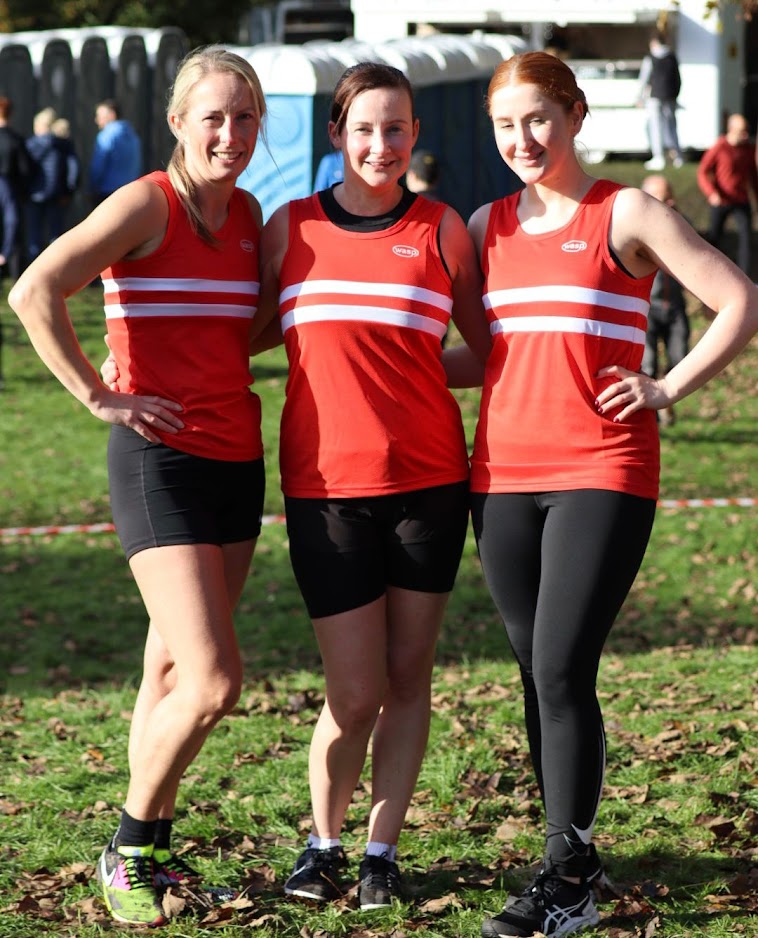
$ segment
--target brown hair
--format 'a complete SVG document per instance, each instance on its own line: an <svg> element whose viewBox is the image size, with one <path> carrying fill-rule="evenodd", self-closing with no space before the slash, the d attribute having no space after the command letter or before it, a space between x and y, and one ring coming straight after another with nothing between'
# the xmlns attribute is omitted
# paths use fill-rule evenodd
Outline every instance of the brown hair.
<svg viewBox="0 0 758 938"><path fill-rule="evenodd" d="M509 85L530 84L537 86L544 95L563 107L566 112L570 112L577 101L581 101L584 118L589 112L585 95L578 86L573 72L570 67L554 55L539 50L515 55L501 63L497 68L489 84L487 95L487 109L490 116L492 96L499 90Z"/></svg>
<svg viewBox="0 0 758 938"><path fill-rule="evenodd" d="M409 80L403 72L392 66L383 63L371 62L360 62L348 68L339 79L335 88L332 100L330 118L335 127L335 133L340 134L344 127L349 109L356 98L365 91L381 88L396 88L406 92L410 100L412 113L415 117L413 90Z"/></svg>
<svg viewBox="0 0 758 938"><path fill-rule="evenodd" d="M231 73L246 82L251 91L260 126L266 113L266 102L258 76L246 59L219 46L209 46L191 51L180 64L171 92L167 112L167 117L171 131L176 134L170 119L172 113L182 118L186 112L190 95L195 85L208 75L215 73ZM178 139L167 167L167 173L188 214L190 223L200 238L213 246L219 242L207 228L196 201L195 186L186 168L183 144ZM265 136L261 127L260 133L265 143Z"/></svg>

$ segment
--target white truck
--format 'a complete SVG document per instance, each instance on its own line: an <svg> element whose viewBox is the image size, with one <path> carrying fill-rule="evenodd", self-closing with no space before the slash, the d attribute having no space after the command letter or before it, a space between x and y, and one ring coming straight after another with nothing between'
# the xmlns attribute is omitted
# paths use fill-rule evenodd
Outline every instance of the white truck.
<svg viewBox="0 0 758 938"><path fill-rule="evenodd" d="M739 3L724 4L720 10L711 10L707 0L661 0L657 3L631 0L518 0L495 3L487 0L403 0L351 0L356 39L367 38L374 42L415 34L433 32L511 32L526 39L529 48L553 48L572 66L588 99L590 115L578 140L588 160L597 162L610 153L643 154L648 150L645 108L638 105L640 93L638 76L642 58L648 53L648 39L655 29L664 26L679 60L682 82L677 119L681 147L697 151L707 149L723 131L725 114L746 109L745 89L748 78L746 36L754 27L741 17Z"/></svg>

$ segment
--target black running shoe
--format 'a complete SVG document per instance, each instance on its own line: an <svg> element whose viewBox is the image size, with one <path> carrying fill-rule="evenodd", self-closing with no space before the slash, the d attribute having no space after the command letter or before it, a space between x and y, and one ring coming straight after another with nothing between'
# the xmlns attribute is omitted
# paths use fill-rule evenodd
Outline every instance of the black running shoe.
<svg viewBox="0 0 758 938"><path fill-rule="evenodd" d="M590 883L585 882L576 884L566 881L550 868L539 872L531 886L519 897L508 902L500 914L483 922L481 932L483 938L497 938L501 936L512 936L516 938L530 938L536 933L557 937L571 934L599 922L599 915L594 905Z"/></svg>
<svg viewBox="0 0 758 938"><path fill-rule="evenodd" d="M391 906L393 897L400 899L402 895L400 875L397 864L388 860L383 856L373 856L365 855L360 865L358 897L360 908L366 910L381 908Z"/></svg>
<svg viewBox="0 0 758 938"><path fill-rule="evenodd" d="M584 879L591 887L598 901L607 900L611 897L617 897L621 894L607 875L593 843L589 847L588 861L584 874Z"/></svg>
<svg viewBox="0 0 758 938"><path fill-rule="evenodd" d="M322 902L326 902L341 898L343 894L340 872L347 864L344 852L340 846L325 849L307 848L300 856L294 865L292 873L284 885L285 894Z"/></svg>

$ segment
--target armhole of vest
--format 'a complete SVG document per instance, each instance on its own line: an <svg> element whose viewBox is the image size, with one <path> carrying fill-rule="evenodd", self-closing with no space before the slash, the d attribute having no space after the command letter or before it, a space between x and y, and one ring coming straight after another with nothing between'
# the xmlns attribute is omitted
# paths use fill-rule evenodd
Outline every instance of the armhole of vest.
<svg viewBox="0 0 758 938"><path fill-rule="evenodd" d="M442 220L446 210L449 206L445 203L435 202L428 203L435 209L429 212L429 224L432 229L430 240L433 243L436 254L436 258L452 287L452 278L442 249L441 236L441 230Z"/></svg>
<svg viewBox="0 0 758 938"><path fill-rule="evenodd" d="M164 236L159 246L148 256L152 258L158 256L165 251L171 242L175 232L179 212L186 212L180 199L174 190L173 186L167 174L161 177L157 177L153 174L148 174L147 181L155 185L162 193L167 205L168 217Z"/></svg>
<svg viewBox="0 0 758 938"><path fill-rule="evenodd" d="M486 278L489 272L489 251L492 246L492 233L496 223L496 219L501 216L505 216L505 208L508 203L509 196L493 201L490 206L490 210L484 235L482 245L483 248L480 260L480 266L482 270L482 274Z"/></svg>
<svg viewBox="0 0 758 938"><path fill-rule="evenodd" d="M613 210L617 196L620 192L629 187L624 184L609 193L607 201L607 208L604 223L604 235L602 246L604 259L611 272L623 276L629 283L638 284L643 284L648 277L651 284L657 270L648 275L641 277L636 277L624 268L611 248L610 239L610 231L612 222Z"/></svg>

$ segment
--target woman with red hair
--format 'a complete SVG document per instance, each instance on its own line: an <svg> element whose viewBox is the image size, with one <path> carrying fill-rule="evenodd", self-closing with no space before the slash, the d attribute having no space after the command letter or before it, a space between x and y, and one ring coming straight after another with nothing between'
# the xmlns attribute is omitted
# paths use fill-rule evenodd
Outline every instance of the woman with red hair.
<svg viewBox="0 0 758 938"><path fill-rule="evenodd" d="M482 925L482 936L567 935L600 920L590 893L602 870L591 840L604 778L605 738L595 679L604 642L641 564L653 522L658 491L659 453L655 411L673 405L721 371L747 343L758 327L758 292L745 275L697 235L675 210L641 191L587 175L576 154L575 141L589 108L570 68L550 54L529 51L499 65L488 89L488 106L500 155L525 184L523 190L478 209L470 223L485 278L484 298L493 344L487 367L471 466L472 516L484 572L521 670L530 750L545 809L547 829L543 864L530 888ZM651 284L661 266L718 315L698 344L666 375L656 380L641 373Z"/></svg>

